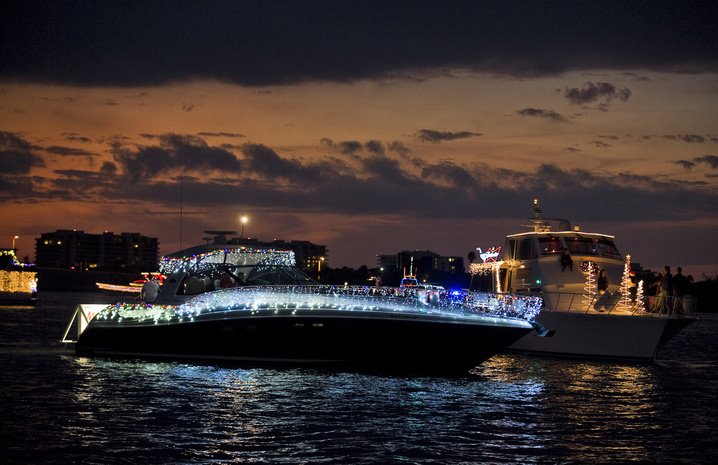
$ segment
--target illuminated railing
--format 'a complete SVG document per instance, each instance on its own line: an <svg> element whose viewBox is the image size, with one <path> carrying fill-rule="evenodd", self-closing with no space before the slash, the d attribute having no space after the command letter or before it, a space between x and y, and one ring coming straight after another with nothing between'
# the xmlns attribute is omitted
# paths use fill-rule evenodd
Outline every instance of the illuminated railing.
<svg viewBox="0 0 718 465"><path fill-rule="evenodd" d="M99 319L163 322L192 320L198 316L221 312L246 311L253 315L269 311L287 311L291 313L302 310L369 312L387 312L467 319L489 317L533 321L541 308L542 302L540 297L458 291L430 288L405 288L354 286L276 286L239 287L200 294L181 305L158 305L139 303L119 303L105 308L98 314Z"/></svg>
<svg viewBox="0 0 718 465"><path fill-rule="evenodd" d="M679 297L668 296L663 302L653 296L632 300L627 308L621 306L621 297L619 293L608 293L601 295L595 295L585 301L586 294L551 292L543 292L544 311L554 311L584 313L595 312L610 314L628 314L632 315L645 314L691 314L695 312L697 307L697 300L691 296Z"/></svg>

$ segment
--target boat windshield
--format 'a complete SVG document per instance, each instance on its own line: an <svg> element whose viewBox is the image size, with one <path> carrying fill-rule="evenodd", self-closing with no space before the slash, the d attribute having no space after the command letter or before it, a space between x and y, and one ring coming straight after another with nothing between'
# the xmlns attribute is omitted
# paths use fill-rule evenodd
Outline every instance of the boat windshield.
<svg viewBox="0 0 718 465"><path fill-rule="evenodd" d="M222 289L243 286L290 285L311 285L318 284L301 270L293 266L271 265L238 265L217 263L212 266L204 266L199 270L188 273L184 278L178 290L178 294L191 295Z"/></svg>
<svg viewBox="0 0 718 465"><path fill-rule="evenodd" d="M419 285L417 278L410 276L411 277L406 277L402 278L400 285L400 287L414 287Z"/></svg>
<svg viewBox="0 0 718 465"><path fill-rule="evenodd" d="M539 248L542 255L547 255L558 254L562 253L563 247L560 240L558 236L548 236L544 237L538 237L539 244Z"/></svg>
<svg viewBox="0 0 718 465"><path fill-rule="evenodd" d="M179 272L183 275L182 280L176 292L181 295L194 295L215 290L239 286L288 285L313 285L317 283L296 266L293 252L269 250L243 249L213 250L203 254L193 255L189 257L165 259L161 265L167 274Z"/></svg>
<svg viewBox="0 0 718 465"><path fill-rule="evenodd" d="M620 253L612 240L607 238L597 238L596 241L599 250L602 255L609 256L617 258L621 256Z"/></svg>
<svg viewBox="0 0 718 465"><path fill-rule="evenodd" d="M571 254L582 255L597 255L597 251L592 239L578 236L572 237L565 237L566 246Z"/></svg>

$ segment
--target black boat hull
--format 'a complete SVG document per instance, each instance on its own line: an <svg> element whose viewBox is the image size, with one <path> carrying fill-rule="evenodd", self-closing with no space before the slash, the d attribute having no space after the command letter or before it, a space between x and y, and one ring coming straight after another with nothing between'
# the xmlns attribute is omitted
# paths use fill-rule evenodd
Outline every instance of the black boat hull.
<svg viewBox="0 0 718 465"><path fill-rule="evenodd" d="M281 314L270 312L264 315L216 316L202 319L178 321L160 324L113 321L93 321L79 338L75 349L78 355L156 357L178 359L199 359L271 364L346 366L370 370L425 372L464 372L478 365L531 331L530 325L482 322L401 315L382 315L360 316L314 311L305 313Z"/></svg>

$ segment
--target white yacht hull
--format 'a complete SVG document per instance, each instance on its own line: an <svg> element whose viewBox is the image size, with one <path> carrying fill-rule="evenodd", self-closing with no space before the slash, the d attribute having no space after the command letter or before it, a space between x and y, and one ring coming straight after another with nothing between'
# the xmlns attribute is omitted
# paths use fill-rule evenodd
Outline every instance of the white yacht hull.
<svg viewBox="0 0 718 465"><path fill-rule="evenodd" d="M535 332L528 334L509 347L511 351L527 352L572 357L640 359L652 360L656 358L664 343L674 334L692 322L694 318L660 315L626 315L591 312L586 313L551 311L543 311L536 320L554 332L553 337L538 337Z"/></svg>

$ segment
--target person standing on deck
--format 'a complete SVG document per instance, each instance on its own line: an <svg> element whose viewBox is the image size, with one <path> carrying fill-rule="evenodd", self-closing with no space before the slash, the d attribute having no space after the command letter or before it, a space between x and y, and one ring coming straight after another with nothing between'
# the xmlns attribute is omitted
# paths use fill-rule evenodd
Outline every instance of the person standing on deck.
<svg viewBox="0 0 718 465"><path fill-rule="evenodd" d="M608 286L608 280L606 274L605 269L601 269L598 276L597 281L597 289L599 294L604 294L607 292Z"/></svg>
<svg viewBox="0 0 718 465"><path fill-rule="evenodd" d="M671 299L671 294L673 289L673 285L672 276L670 270L670 266L666 265L664 268L663 275L661 283L661 292L663 296L663 304L661 310L668 314L672 312L672 305L670 305Z"/></svg>

